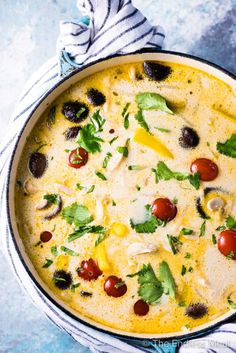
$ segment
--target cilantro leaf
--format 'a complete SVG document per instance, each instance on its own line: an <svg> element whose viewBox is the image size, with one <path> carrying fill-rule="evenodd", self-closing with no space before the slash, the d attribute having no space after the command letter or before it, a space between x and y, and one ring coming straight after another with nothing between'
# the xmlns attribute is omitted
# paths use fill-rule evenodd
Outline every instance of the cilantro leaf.
<svg viewBox="0 0 236 353"><path fill-rule="evenodd" d="M80 225L85 225L89 223L93 220L93 218L89 211L87 207L82 205L75 202L69 206L65 207L62 212L62 217L68 222L66 223L72 224L76 227L75 228L82 226Z"/></svg>
<svg viewBox="0 0 236 353"><path fill-rule="evenodd" d="M81 237L86 234L94 233L99 234L103 234L106 230L103 226L97 225L98 226L95 225L91 226L81 226L77 229L73 233L68 236L68 242L71 242Z"/></svg>
<svg viewBox="0 0 236 353"><path fill-rule="evenodd" d="M148 110L160 110L169 114L173 114L173 113L168 107L165 98L160 95L156 93L149 92L145 92L136 95L135 100L139 108L139 109Z"/></svg>
<svg viewBox="0 0 236 353"><path fill-rule="evenodd" d="M201 237L205 235L206 229L206 219L202 224L200 228L200 232L199 237Z"/></svg>
<svg viewBox="0 0 236 353"><path fill-rule="evenodd" d="M156 169L154 168L151 170L155 173L156 183L157 183L161 180L165 180L167 181L173 179L175 179L179 181L189 180L190 183L198 190L200 186L200 174L196 173L193 175L186 173L177 172L171 171L167 165L163 161L159 161L157 165Z"/></svg>
<svg viewBox="0 0 236 353"><path fill-rule="evenodd" d="M97 131L94 125L92 124L88 124L84 126L83 126L79 132L79 134L77 142L79 146L83 148L87 151L93 153L102 151L101 150L101 143L104 140L96 136Z"/></svg>
<svg viewBox="0 0 236 353"><path fill-rule="evenodd" d="M232 294L228 296L227 299L229 305L232 309L236 309L236 304L231 298L231 296Z"/></svg>
<svg viewBox="0 0 236 353"><path fill-rule="evenodd" d="M146 122L141 109L134 115L136 116L134 116L139 125L144 128L147 132L151 132L150 131L148 124Z"/></svg>
<svg viewBox="0 0 236 353"><path fill-rule="evenodd" d="M46 257L45 262L42 267L44 268L48 268L49 267L53 264L53 260L47 258Z"/></svg>
<svg viewBox="0 0 236 353"><path fill-rule="evenodd" d="M167 238L173 254L175 255L179 251L179 247L183 244L182 243L179 239L180 238L167 234Z"/></svg>
<svg viewBox="0 0 236 353"><path fill-rule="evenodd" d="M159 302L161 297L163 293L163 288L161 283L156 276L152 267L151 264L147 264L149 265L143 265L142 269L138 272L138 282L140 286L138 290L138 293L141 298L146 302L150 304L155 304Z"/></svg>
<svg viewBox="0 0 236 353"><path fill-rule="evenodd" d="M223 143L217 142L217 148L218 152L224 155L234 158L236 158L236 134L232 134L230 138Z"/></svg>
<svg viewBox="0 0 236 353"><path fill-rule="evenodd" d="M226 224L227 228L232 229L236 229L236 219L235 219L231 216L229 215L226 220Z"/></svg>
<svg viewBox="0 0 236 353"><path fill-rule="evenodd" d="M168 263L164 261L159 264L159 277L163 287L164 291L164 293L169 295L171 298L175 298L176 292L176 285L172 274L168 264Z"/></svg>
<svg viewBox="0 0 236 353"><path fill-rule="evenodd" d="M58 205L60 202L59 195L57 194L47 194L42 197L50 203L50 204L54 204Z"/></svg>
<svg viewBox="0 0 236 353"><path fill-rule="evenodd" d="M131 218L130 220L130 224L132 229L133 229L138 233L153 233L155 232L157 227L160 226L164 226L167 224L151 214L151 209L150 205L146 205L145 207L146 211L146 216L147 220L145 222L141 223L137 223L135 224Z"/></svg>

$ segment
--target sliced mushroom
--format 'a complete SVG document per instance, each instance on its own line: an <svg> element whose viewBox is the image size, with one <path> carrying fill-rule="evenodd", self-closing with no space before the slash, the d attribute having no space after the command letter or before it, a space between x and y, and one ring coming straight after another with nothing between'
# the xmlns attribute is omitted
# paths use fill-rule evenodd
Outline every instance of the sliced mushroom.
<svg viewBox="0 0 236 353"><path fill-rule="evenodd" d="M42 200L37 204L35 208L37 209L35 210L42 210L47 208L50 204L48 201L49 200L44 199Z"/></svg>
<svg viewBox="0 0 236 353"><path fill-rule="evenodd" d="M207 204L207 208L211 211L214 211L223 210L225 203L222 199L223 198L217 197L216 197L211 199L210 199Z"/></svg>
<svg viewBox="0 0 236 353"><path fill-rule="evenodd" d="M37 187L34 185L30 179L26 179L28 180L25 180L23 184L24 192L27 194L33 194L39 191Z"/></svg>
<svg viewBox="0 0 236 353"><path fill-rule="evenodd" d="M136 242L134 243L133 243L128 246L127 253L129 256L133 256L141 254L153 252L157 251L157 246L153 244L149 243L141 242Z"/></svg>
<svg viewBox="0 0 236 353"><path fill-rule="evenodd" d="M56 207L53 208L52 211L51 211L46 215L45 215L44 219L47 220L51 220L53 218L61 211L62 207L62 199L60 195L58 195L58 202L56 206Z"/></svg>
<svg viewBox="0 0 236 353"><path fill-rule="evenodd" d="M47 157L43 154L39 152L34 152L30 155L28 163L28 168L31 174L34 178L41 178L45 171L47 167Z"/></svg>

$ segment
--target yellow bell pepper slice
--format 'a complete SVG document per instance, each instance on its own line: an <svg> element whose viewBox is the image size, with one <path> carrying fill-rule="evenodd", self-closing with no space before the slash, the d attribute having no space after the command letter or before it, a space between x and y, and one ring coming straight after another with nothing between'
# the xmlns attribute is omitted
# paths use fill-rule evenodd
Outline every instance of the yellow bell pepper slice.
<svg viewBox="0 0 236 353"><path fill-rule="evenodd" d="M101 271L106 271L110 270L111 267L108 259L106 250L105 245L105 241L104 241L98 245L95 250L95 257L98 263L98 265Z"/></svg>
<svg viewBox="0 0 236 353"><path fill-rule="evenodd" d="M135 142L143 145L152 149L162 156L168 158L173 159L174 157L171 151L155 136L155 137L151 135L143 129L142 128L138 128L140 129L137 129L134 136L134 140Z"/></svg>

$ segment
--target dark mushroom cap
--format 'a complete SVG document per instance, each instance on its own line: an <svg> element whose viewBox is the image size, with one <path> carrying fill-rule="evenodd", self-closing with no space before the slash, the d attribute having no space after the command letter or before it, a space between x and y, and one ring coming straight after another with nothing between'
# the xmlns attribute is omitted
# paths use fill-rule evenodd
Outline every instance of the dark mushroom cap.
<svg viewBox="0 0 236 353"><path fill-rule="evenodd" d="M162 65L156 62L146 61L143 64L143 68L146 75L150 78L155 81L160 81L164 80L171 74L172 70L169 66Z"/></svg>
<svg viewBox="0 0 236 353"><path fill-rule="evenodd" d="M53 279L54 283L56 287L62 290L66 290L67 289L71 286L72 282L72 277L70 272L67 272L63 270L58 270L54 272Z"/></svg>
<svg viewBox="0 0 236 353"><path fill-rule="evenodd" d="M45 171L47 167L47 159L45 155L39 152L35 152L30 155L28 163L28 168L33 177L37 178L41 178Z"/></svg>
<svg viewBox="0 0 236 353"><path fill-rule="evenodd" d="M88 90L87 95L88 102L94 106L98 106L102 105L106 102L106 98L104 94L96 89L92 88Z"/></svg>
<svg viewBox="0 0 236 353"><path fill-rule="evenodd" d="M179 142L180 146L187 149L194 148L199 144L200 139L196 131L193 129L189 127L183 127L181 130L181 135L179 139Z"/></svg>
<svg viewBox="0 0 236 353"><path fill-rule="evenodd" d="M84 103L79 102L75 101L77 102L67 102L63 104L62 112L65 117L70 121L76 123L78 123L86 119L88 115L89 111L89 110L86 104Z"/></svg>
<svg viewBox="0 0 236 353"><path fill-rule="evenodd" d="M193 319L197 319L201 318L207 314L208 310L208 309L206 305L202 303L191 303L186 309L185 314L191 318Z"/></svg>
<svg viewBox="0 0 236 353"><path fill-rule="evenodd" d="M66 140L70 140L75 139L78 135L78 134L81 129L81 127L79 126L72 126L74 127L70 127L65 131L64 135L65 135Z"/></svg>

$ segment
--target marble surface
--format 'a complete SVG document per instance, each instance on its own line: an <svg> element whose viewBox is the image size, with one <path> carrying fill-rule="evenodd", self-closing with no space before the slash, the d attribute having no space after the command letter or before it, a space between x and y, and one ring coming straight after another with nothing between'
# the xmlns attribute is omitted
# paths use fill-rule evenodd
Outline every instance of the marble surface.
<svg viewBox="0 0 236 353"><path fill-rule="evenodd" d="M55 45L58 32L58 23L60 19L77 18L76 0L0 0L0 44L1 48L0 63L0 140L4 134L10 116L13 110L24 83L33 72L37 68L49 58L55 54ZM161 24L166 30L165 48L167 49L189 53L205 58L220 65L236 74L236 0L164 0L133 0L134 4L145 13L151 22ZM47 320L39 310L35 308L27 296L21 289L12 274L4 257L0 253L0 353L65 353L88 353L88 350L81 346Z"/></svg>

